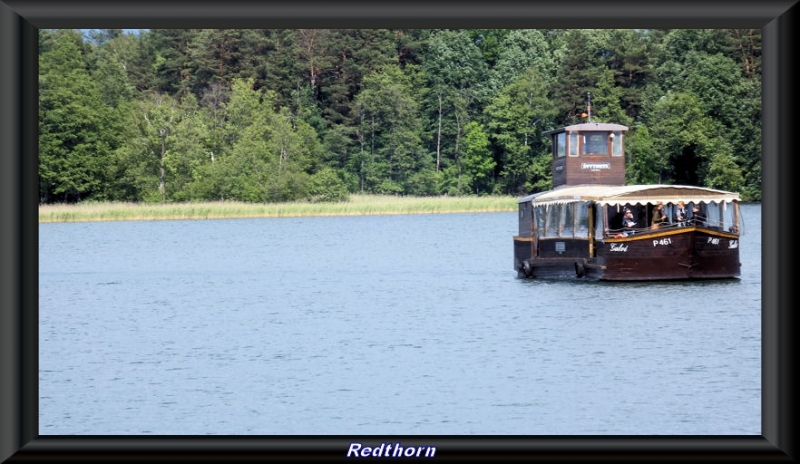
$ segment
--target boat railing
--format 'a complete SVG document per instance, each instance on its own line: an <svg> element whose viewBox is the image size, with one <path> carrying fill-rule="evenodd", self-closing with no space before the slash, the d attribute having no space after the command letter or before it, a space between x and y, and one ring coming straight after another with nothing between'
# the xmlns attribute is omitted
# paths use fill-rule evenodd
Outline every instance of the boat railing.
<svg viewBox="0 0 800 464"><path fill-rule="evenodd" d="M662 223L656 227L651 226L642 228L614 229L606 229L606 237L611 238L621 238L662 232L666 230L674 230L686 227L698 227L718 231L723 231L731 233L738 234L740 229L736 226L730 226L726 231L724 222L718 221L707 221L698 222L691 220L683 222Z"/></svg>

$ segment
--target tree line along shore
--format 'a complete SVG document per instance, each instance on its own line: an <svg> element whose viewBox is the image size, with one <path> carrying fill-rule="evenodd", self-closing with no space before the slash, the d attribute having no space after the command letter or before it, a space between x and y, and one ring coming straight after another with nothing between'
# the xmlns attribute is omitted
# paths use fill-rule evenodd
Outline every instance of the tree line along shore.
<svg viewBox="0 0 800 464"><path fill-rule="evenodd" d="M238 218L264 218L318 216L348 216L371 215L510 212L517 211L517 197L496 195L484 196L448 196L424 197L377 195L351 195L347 201L337 202L316 202L254 203L235 201L167 203L101 202L84 202L76 204L43 204L38 207L39 223L150 220L227 219Z"/></svg>
<svg viewBox="0 0 800 464"><path fill-rule="evenodd" d="M761 33L759 29L157 29L129 33L117 29L40 29L38 53L38 192L40 204L95 202L178 203L237 201L254 203L341 202L350 194L425 196L520 195L551 189L552 144L544 132L585 121L625 124L626 182L633 184L685 184L739 192L745 200L761 199Z"/></svg>

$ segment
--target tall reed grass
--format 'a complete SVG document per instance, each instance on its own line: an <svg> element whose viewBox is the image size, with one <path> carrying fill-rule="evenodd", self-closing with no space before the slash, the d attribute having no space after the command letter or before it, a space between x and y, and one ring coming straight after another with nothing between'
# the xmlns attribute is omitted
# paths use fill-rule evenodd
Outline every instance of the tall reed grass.
<svg viewBox="0 0 800 464"><path fill-rule="evenodd" d="M170 203L84 202L72 205L64 204L40 205L38 215L40 223L141 220L208 219L319 216L463 213L468 212L509 212L517 210L517 198L508 196L454 196L421 197L366 195L353 194L348 201L335 203L315 203L301 202L279 203L251 203L224 201L214 202Z"/></svg>

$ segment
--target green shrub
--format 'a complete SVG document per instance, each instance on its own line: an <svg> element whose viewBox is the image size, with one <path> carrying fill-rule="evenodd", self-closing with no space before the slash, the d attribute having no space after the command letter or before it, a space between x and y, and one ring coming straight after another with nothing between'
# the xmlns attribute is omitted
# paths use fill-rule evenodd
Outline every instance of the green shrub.
<svg viewBox="0 0 800 464"><path fill-rule="evenodd" d="M308 194L307 198L312 202L336 202L347 201L349 197L349 193L346 184L332 168L325 168L311 176L307 184L308 190Z"/></svg>

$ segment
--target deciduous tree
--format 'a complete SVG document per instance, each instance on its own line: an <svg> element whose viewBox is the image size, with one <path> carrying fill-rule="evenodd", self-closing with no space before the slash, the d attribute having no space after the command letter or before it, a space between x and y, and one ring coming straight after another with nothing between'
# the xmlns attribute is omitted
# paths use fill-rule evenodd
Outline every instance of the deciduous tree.
<svg viewBox="0 0 800 464"><path fill-rule="evenodd" d="M113 126L114 118L87 66L86 57L90 52L79 32L72 30L60 30L48 34L46 48L39 58L39 160L40 202L63 201L72 202L93 197L103 197L107 189L105 170L106 160L117 144L118 128Z"/></svg>

